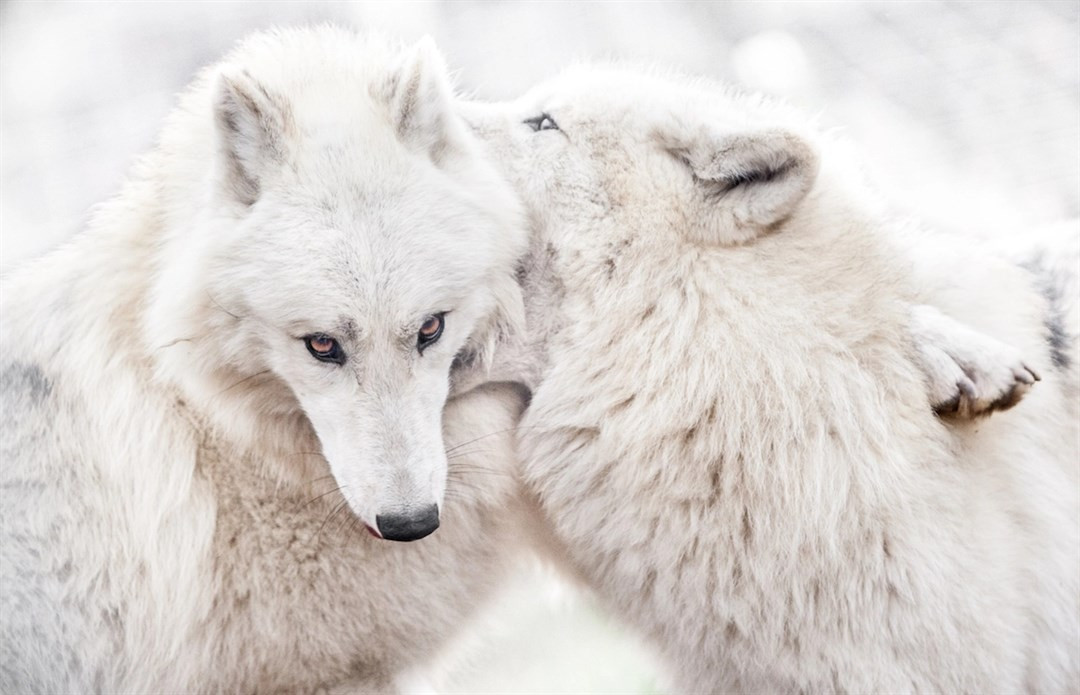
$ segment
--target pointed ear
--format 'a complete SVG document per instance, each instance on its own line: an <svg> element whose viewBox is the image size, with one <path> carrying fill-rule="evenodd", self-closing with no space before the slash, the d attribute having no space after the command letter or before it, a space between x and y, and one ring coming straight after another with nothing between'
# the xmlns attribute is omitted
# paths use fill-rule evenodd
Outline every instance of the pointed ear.
<svg viewBox="0 0 1080 695"><path fill-rule="evenodd" d="M391 121L402 143L428 154L437 164L456 140L456 129L460 127L453 116L452 101L452 83L443 58L430 37L425 37L407 51L401 63L391 74L385 96L388 101Z"/></svg>
<svg viewBox="0 0 1080 695"><path fill-rule="evenodd" d="M285 138L291 127L291 117L287 102L271 94L245 71L237 75L219 75L214 97L214 108L219 141L219 151L225 184L230 193L242 204L251 205L258 199L266 176L275 165L280 166L285 157Z"/></svg>
<svg viewBox="0 0 1080 695"><path fill-rule="evenodd" d="M667 141L668 149L688 165L702 194L706 211L705 220L693 233L706 243L737 244L752 240L789 216L812 188L817 176L819 162L814 146L795 133L783 130L762 131L722 135L711 133L698 134L682 141Z"/></svg>

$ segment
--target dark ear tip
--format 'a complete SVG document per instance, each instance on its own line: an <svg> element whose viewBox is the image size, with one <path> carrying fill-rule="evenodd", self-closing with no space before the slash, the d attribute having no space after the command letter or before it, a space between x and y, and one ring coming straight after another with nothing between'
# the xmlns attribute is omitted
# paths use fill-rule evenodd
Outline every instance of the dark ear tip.
<svg viewBox="0 0 1080 695"><path fill-rule="evenodd" d="M392 123L400 140L413 148L427 152L434 163L439 164L458 143L459 127L453 113L453 90L448 70L441 53L431 38L426 36L405 50L398 67L392 71L381 92L372 92L377 98L388 99Z"/></svg>
<svg viewBox="0 0 1080 695"><path fill-rule="evenodd" d="M216 83L214 87L214 106L219 122L231 132L239 131L240 126L239 121L243 114L247 113L258 114L260 110L257 103L249 91L250 78L246 79L242 76L225 73L219 73L216 77Z"/></svg>
<svg viewBox="0 0 1080 695"><path fill-rule="evenodd" d="M260 194L261 183L267 167L284 157L283 141L290 129L290 117L287 102L277 98L261 85L258 80L245 70L239 72L226 70L216 74L211 85L213 116L217 125L225 186L234 199L246 205L252 205Z"/></svg>
<svg viewBox="0 0 1080 695"><path fill-rule="evenodd" d="M819 164L818 152L809 141L789 131L767 131L769 132L732 137L716 153L712 165L713 180L728 189L743 185L774 183L797 178L809 186L816 177Z"/></svg>
<svg viewBox="0 0 1080 695"><path fill-rule="evenodd" d="M391 78L391 82L395 83L393 92L418 88L422 82L426 82L429 88L449 84L449 72L442 53L430 35L424 35L415 43L404 50L396 74Z"/></svg>
<svg viewBox="0 0 1080 695"><path fill-rule="evenodd" d="M793 131L778 128L736 132L686 132L681 143L670 136L661 140L668 151L686 163L702 195L701 224L690 232L691 238L704 243L732 245L745 243L777 229L778 224L790 216L815 185L819 168L819 155L813 141Z"/></svg>
<svg viewBox="0 0 1080 695"><path fill-rule="evenodd" d="M807 172L815 176L821 163L817 147L808 139L794 133L785 131L783 138L792 163L807 170Z"/></svg>
<svg viewBox="0 0 1080 695"><path fill-rule="evenodd" d="M239 97L245 93L244 83L251 81L251 77L244 72L239 74L223 71L216 74L214 78L214 94L218 100Z"/></svg>

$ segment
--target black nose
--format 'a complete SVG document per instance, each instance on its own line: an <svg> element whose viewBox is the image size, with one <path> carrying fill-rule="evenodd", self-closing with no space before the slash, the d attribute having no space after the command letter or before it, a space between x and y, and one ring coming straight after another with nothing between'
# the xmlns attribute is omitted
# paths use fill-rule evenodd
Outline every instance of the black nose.
<svg viewBox="0 0 1080 695"><path fill-rule="evenodd" d="M412 541L420 539L434 532L439 526L439 513L437 504L433 504L413 513L377 515L376 522L379 532L384 539L396 541Z"/></svg>

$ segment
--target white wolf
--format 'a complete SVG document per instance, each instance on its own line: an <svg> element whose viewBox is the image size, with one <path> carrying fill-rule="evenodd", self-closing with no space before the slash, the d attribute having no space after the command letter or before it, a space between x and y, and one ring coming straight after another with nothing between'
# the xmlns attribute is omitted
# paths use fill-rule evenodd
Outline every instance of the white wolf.
<svg viewBox="0 0 1080 695"><path fill-rule="evenodd" d="M256 35L197 80L169 121L160 144L116 199L99 210L88 230L66 246L6 278L3 285L0 576L0 692L271 692L332 688L385 689L396 672L423 659L462 624L514 555L516 506L508 434L457 450L449 467L445 447L512 427L518 395L490 388L446 405L449 369L458 352L478 359L521 311L513 265L526 243L517 200L452 111L445 69L428 42L408 51L324 27ZM442 516L443 529L420 547L375 540L362 530L404 541L433 532Z"/></svg>
<svg viewBox="0 0 1080 695"><path fill-rule="evenodd" d="M583 68L539 87L512 105L462 106L477 131L490 143L530 209L535 237L523 271L529 331L496 360L495 376L525 380L533 396L518 433L525 479L572 564L614 608L657 642L687 692L1075 692L1080 686L1080 458L1078 454L1076 257L1042 258L1062 270L1056 276L988 258L952 257L942 274L915 272L889 236L848 169L797 117L776 106L707 84L613 69ZM1018 408L993 418L949 428L926 407L923 372L935 363L910 336L935 334L911 307L925 302L942 308L930 325L952 316L1020 349L1045 379Z"/></svg>

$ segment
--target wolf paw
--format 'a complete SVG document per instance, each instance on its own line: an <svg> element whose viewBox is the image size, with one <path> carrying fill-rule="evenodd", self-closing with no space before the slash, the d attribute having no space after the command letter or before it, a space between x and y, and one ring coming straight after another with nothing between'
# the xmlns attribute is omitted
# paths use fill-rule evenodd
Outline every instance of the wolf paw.
<svg viewBox="0 0 1080 695"><path fill-rule="evenodd" d="M984 336L980 336L985 342L978 346L968 343L963 350L949 350L927 345L923 354L937 352L927 363L934 365L930 375L932 407L940 415L963 419L970 419L1009 409L1020 402L1036 381L1040 380L1039 375L1024 363L1018 352L1009 346Z"/></svg>
<svg viewBox="0 0 1080 695"><path fill-rule="evenodd" d="M972 363L962 364L958 362L954 364L953 382L954 386L933 403L934 410L940 415L965 419L988 415L996 411L1008 410L1020 402L1034 383L1040 379L1036 372L1021 362L1015 362L1008 364Z"/></svg>
<svg viewBox="0 0 1080 695"><path fill-rule="evenodd" d="M917 315L914 332L928 380L930 401L935 412L952 418L970 419L1013 408L1040 378L1036 371L1025 363L1020 352L1013 347L972 329L927 307L921 321Z"/></svg>

